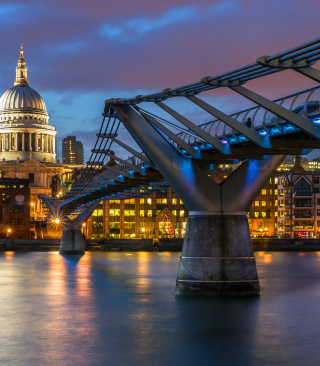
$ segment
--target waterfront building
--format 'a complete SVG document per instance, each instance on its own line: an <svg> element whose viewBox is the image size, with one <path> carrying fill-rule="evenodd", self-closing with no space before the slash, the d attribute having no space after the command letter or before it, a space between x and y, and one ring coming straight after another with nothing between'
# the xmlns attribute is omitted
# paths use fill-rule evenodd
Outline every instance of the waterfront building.
<svg viewBox="0 0 320 366"><path fill-rule="evenodd" d="M250 232L253 237L258 236L276 236L278 233L278 222L277 218L278 214L278 176L284 173L276 171L268 182L250 206L247 214Z"/></svg>
<svg viewBox="0 0 320 366"><path fill-rule="evenodd" d="M0 212L0 237L5 238L7 237L17 239L17 238L26 239L30 239L30 232L34 229L30 225L30 207L31 209L29 182L27 179L10 178L0 178L0 195L1 199L0 203L1 207Z"/></svg>
<svg viewBox="0 0 320 366"><path fill-rule="evenodd" d="M188 212L182 201L178 197L176 193L169 187L166 191L162 192L153 193L144 197L121 200L116 200L102 201L87 221L85 230L87 238L110 237L116 239L153 238L151 239L185 237Z"/></svg>
<svg viewBox="0 0 320 366"><path fill-rule="evenodd" d="M65 138L64 138L62 142L62 163L65 164L72 164L70 165L76 164L80 165L84 164L84 151L83 144L79 141L76 140L76 136L69 136Z"/></svg>
<svg viewBox="0 0 320 366"><path fill-rule="evenodd" d="M320 234L320 174L318 171L312 172L307 172L299 163L298 158L294 167L286 174L279 176L278 181L278 231L280 237L299 238L319 238Z"/></svg>

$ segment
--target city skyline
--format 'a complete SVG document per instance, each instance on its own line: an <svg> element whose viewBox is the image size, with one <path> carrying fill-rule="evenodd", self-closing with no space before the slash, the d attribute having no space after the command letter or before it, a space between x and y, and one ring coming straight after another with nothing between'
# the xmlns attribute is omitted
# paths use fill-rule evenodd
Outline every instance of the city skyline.
<svg viewBox="0 0 320 366"><path fill-rule="evenodd" d="M270 2L254 1L182 1L177 0L170 2L164 1L160 4L141 2L121 7L99 1L89 4L80 0L75 7L73 2L49 1L20 1L0 4L1 25L5 30L0 37L6 50L0 57L1 93L5 92L13 83L19 45L24 44L26 61L29 71L30 86L38 91L46 103L51 122L56 127L58 134L58 158L61 158L61 140L68 135L76 135L84 144L86 162L95 140L95 135L101 123L104 100L113 97L130 97L180 85L186 82L193 82L207 75L215 75L250 63L267 52L273 54L314 38L314 24L317 24L316 11L305 12L306 6L317 8L316 1L301 2L295 1ZM248 83L249 88L254 87L267 97L273 99L306 89L317 84L290 70L264 79L264 89L259 79ZM226 90L218 95L213 90L207 97L210 103L228 113L247 108L250 104L232 92ZM195 106L183 106L183 112L198 124L210 120L208 115L198 115ZM277 77L282 87L272 91L272 86ZM297 32L297 25L303 32Z"/></svg>

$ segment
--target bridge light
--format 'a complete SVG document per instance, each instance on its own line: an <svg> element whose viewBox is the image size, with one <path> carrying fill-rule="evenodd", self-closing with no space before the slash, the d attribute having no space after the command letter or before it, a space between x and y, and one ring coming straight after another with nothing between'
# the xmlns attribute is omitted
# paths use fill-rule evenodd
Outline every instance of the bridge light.
<svg viewBox="0 0 320 366"><path fill-rule="evenodd" d="M260 135L265 136L267 135L267 132L264 130L260 130L259 133Z"/></svg>
<svg viewBox="0 0 320 366"><path fill-rule="evenodd" d="M320 124L320 118L315 118L313 121L314 123L319 124Z"/></svg>

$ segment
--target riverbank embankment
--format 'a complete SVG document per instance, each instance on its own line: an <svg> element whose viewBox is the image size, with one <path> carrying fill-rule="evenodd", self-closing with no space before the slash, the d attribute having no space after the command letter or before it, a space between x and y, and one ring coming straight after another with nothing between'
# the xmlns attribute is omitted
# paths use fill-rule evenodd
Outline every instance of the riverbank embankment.
<svg viewBox="0 0 320 366"><path fill-rule="evenodd" d="M183 243L183 238L178 238L176 239L161 239L154 243L152 239L122 239L106 240L102 243L98 243L93 239L86 239L86 250L89 251L150 251L148 252L157 251L162 252L166 251L177 252L181 252ZM254 251L320 251L320 239L291 239L287 238L283 239L277 238L254 238L252 239ZM0 251L59 251L60 239L2 239L0 242Z"/></svg>

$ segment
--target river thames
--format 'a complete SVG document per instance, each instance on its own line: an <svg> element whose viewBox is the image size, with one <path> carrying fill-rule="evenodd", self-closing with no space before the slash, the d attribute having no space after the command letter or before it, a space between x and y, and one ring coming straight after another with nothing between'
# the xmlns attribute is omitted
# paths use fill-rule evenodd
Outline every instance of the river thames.
<svg viewBox="0 0 320 366"><path fill-rule="evenodd" d="M210 299L178 298L174 296L174 291L180 253L159 253L89 252L81 257L63 257L55 252L19 253L5 252L0 254L0 365L93 365L307 365L316 365L320 363L320 253L294 253L256 252L256 256L262 295L258 298L234 299Z"/></svg>

